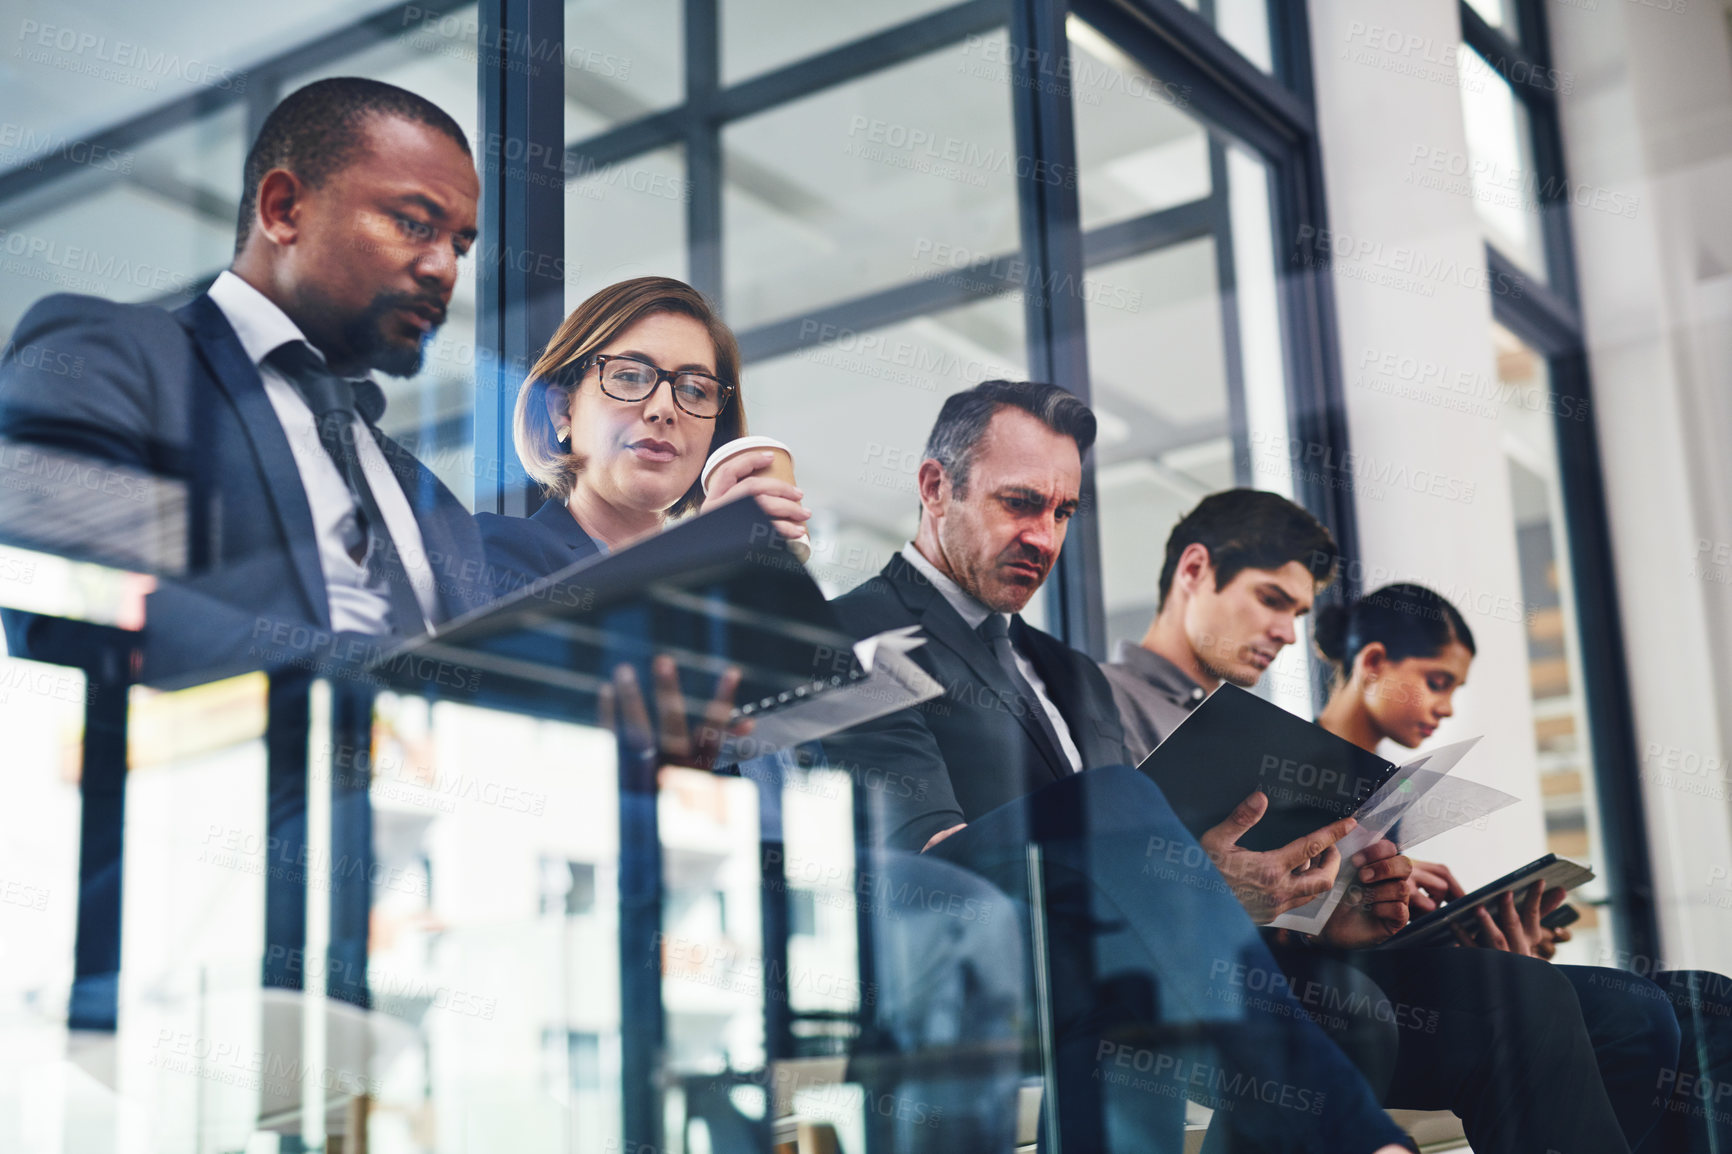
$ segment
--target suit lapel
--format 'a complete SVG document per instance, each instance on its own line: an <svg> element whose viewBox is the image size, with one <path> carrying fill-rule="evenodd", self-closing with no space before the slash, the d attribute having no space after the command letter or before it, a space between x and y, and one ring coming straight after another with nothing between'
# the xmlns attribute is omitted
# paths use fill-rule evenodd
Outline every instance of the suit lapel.
<svg viewBox="0 0 1732 1154"><path fill-rule="evenodd" d="M1015 700L1020 694L983 638L972 630L941 593L903 558L897 554L882 571L930 637L950 648L991 691L1002 699ZM1035 748L1040 751L1055 779L1068 776L1071 767L1061 750L1055 749L1036 719L1024 710L1016 719ZM1039 708L1039 702L1029 702L1030 708Z"/></svg>
<svg viewBox="0 0 1732 1154"><path fill-rule="evenodd" d="M319 624L330 627L329 598L319 561L315 530L304 487L280 421L265 392L261 378L221 310L206 294L179 310L177 317L188 327L212 377L230 399L265 474L265 488L290 555L297 578Z"/></svg>
<svg viewBox="0 0 1732 1154"><path fill-rule="evenodd" d="M1012 620L1012 639L1035 666L1042 678L1047 692L1066 721L1086 767L1094 763L1087 753L1093 737L1094 716L1088 707L1085 681L1077 667L1074 651L1055 639L1028 626L1018 617Z"/></svg>

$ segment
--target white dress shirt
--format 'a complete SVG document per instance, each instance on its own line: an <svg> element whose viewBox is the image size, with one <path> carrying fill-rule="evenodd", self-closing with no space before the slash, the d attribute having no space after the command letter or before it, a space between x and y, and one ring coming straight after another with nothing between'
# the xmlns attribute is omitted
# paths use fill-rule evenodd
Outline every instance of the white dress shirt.
<svg viewBox="0 0 1732 1154"><path fill-rule="evenodd" d="M367 568L352 557L347 543L358 538L357 504L346 482L320 441L314 416L294 385L265 358L286 343L307 340L296 324L269 299L233 272L223 271L209 289L209 295L225 315L260 374L268 398L282 426L299 473L312 516L333 629L378 635L389 631L389 592L381 585L369 585ZM403 563L422 613L431 622L437 606L434 578L414 513L365 422L356 416L354 442L358 460Z"/></svg>
<svg viewBox="0 0 1732 1154"><path fill-rule="evenodd" d="M910 541L901 552L904 558L936 588L963 619L970 629L977 631L992 611L965 591L953 580L939 570ZM1030 661L1013 643L1012 650L1019 670L1049 718L1074 773L1082 770L1082 759L1066 720L1048 694L1043 680ZM1010 614L999 614L1008 623Z"/></svg>

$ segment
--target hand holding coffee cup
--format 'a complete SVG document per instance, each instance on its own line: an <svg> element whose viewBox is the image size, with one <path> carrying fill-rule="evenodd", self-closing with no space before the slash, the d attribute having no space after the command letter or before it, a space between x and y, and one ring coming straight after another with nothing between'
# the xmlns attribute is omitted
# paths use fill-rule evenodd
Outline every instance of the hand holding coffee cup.
<svg viewBox="0 0 1732 1154"><path fill-rule="evenodd" d="M805 525L812 514L802 505L803 493L795 484L792 455L787 446L773 437L747 436L730 441L713 451L700 474L705 497L702 509L706 511L741 497L754 496L786 541L788 551L803 563L810 555L810 541Z"/></svg>

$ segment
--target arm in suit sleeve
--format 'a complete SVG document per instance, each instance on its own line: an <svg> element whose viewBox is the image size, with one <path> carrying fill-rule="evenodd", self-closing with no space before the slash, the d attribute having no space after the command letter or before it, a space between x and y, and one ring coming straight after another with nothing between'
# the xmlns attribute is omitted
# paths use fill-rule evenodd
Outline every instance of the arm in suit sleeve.
<svg viewBox="0 0 1732 1154"><path fill-rule="evenodd" d="M902 710L826 738L822 742L830 767L850 772L856 790L866 803L874 843L919 852L934 833L967 821L956 798L942 751L918 707Z"/></svg>
<svg viewBox="0 0 1732 1154"><path fill-rule="evenodd" d="M0 363L0 438L145 469L159 469L164 465L162 448L153 438L151 425L157 415L154 400L158 387L142 349L151 325L175 326L166 313L157 317L95 298L61 294L45 298L32 307L18 325Z"/></svg>
<svg viewBox="0 0 1732 1154"><path fill-rule="evenodd" d="M158 378L161 373L191 372L190 349L176 320L160 310L145 310L90 297L55 295L36 303L20 322L0 364L0 441L39 452L13 451L6 459L18 488L0 487L0 507L25 485L72 484L45 468L55 454L65 454L184 484L187 476L185 416L167 410L165 398L186 383ZM318 645L311 622L270 622L198 590L195 583L159 575L157 589L146 601L146 661L134 673L156 683L190 683L250 670L332 659L333 642ZM105 661L111 669L118 634L56 617L6 610L3 615L10 652L19 656L90 669ZM87 541L59 526L51 537L65 553L101 559L113 556L113 533L185 533L185 523L126 517L127 508L119 508L116 517L92 517ZM7 514L0 522L30 544L30 526ZM261 569L257 581L280 581L282 574ZM103 493L74 494L100 503ZM176 541L168 553L184 552L185 541ZM7 513L22 514L29 506L13 506Z"/></svg>

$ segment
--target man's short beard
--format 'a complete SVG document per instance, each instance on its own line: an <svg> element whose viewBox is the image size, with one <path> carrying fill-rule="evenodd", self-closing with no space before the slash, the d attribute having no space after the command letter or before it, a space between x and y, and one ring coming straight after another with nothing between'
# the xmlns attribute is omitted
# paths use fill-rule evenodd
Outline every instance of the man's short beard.
<svg viewBox="0 0 1732 1154"><path fill-rule="evenodd" d="M436 327L410 348L392 343L384 336L383 323L386 316L397 309L419 303L421 299L412 294L383 293L375 297L364 311L348 320L342 327L342 335L345 343L360 364L391 376L409 378L419 373L423 365L425 348L437 331Z"/></svg>

